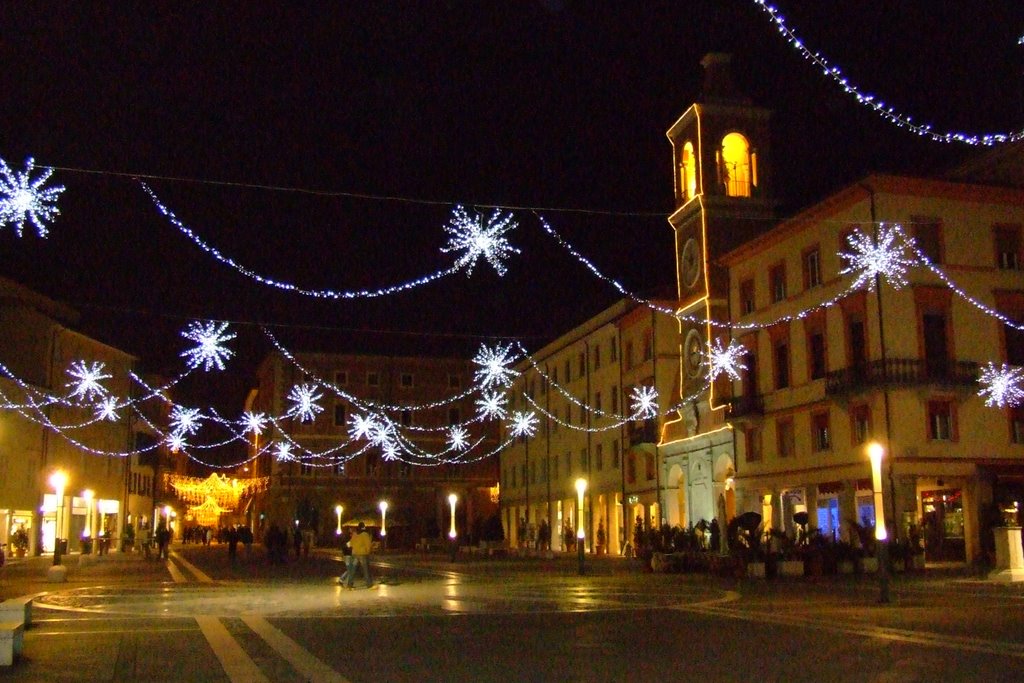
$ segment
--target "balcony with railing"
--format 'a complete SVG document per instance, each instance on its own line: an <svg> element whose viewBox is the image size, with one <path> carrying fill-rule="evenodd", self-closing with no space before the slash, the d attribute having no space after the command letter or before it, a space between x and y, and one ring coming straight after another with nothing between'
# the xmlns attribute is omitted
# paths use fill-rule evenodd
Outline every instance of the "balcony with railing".
<svg viewBox="0 0 1024 683"><path fill-rule="evenodd" d="M872 388L893 387L906 387L932 385L949 388L966 388L976 385L979 375L979 364L975 362L943 360L939 361L916 359L893 358L884 361L878 360L826 373L826 395L841 395L853 393Z"/></svg>
<svg viewBox="0 0 1024 683"><path fill-rule="evenodd" d="M728 410L728 419L733 420L756 419L764 416L764 404L763 397L759 395L742 395L731 398L727 400Z"/></svg>

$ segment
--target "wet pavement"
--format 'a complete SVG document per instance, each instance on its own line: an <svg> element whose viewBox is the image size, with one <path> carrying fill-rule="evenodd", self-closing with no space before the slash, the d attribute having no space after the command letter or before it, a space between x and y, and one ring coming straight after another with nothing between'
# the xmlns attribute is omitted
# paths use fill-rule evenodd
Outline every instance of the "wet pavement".
<svg viewBox="0 0 1024 683"><path fill-rule="evenodd" d="M344 590L336 581L341 565L334 551L323 551L279 565L269 565L257 549L252 558L227 559L226 547L177 546L169 562L147 561L136 555L114 553L82 566L70 555L67 584L46 583L47 556L11 563L0 571L0 596L36 594L33 626L26 632L24 657L11 668L0 670L0 680L51 681L94 680L156 681L607 680L980 680L1013 680L1024 667L1024 585L994 584L954 570L893 577L890 604L878 604L878 588L872 577L825 577L819 580L738 581L698 575L654 575L621 558L588 558L586 575L579 577L574 557L539 560L449 558L442 556L388 554L374 558L375 589Z"/></svg>

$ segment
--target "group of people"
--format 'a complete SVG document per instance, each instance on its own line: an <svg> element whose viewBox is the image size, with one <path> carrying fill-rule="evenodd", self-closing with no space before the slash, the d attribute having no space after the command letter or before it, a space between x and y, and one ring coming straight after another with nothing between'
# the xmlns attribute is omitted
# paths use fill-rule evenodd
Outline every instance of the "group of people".
<svg viewBox="0 0 1024 683"><path fill-rule="evenodd" d="M372 548L372 539L364 523L359 522L355 535L346 530L341 536L341 548L346 568L344 572L337 582L350 590L354 589L354 580L357 567L361 570L365 579L367 588L375 588L372 578L369 561Z"/></svg>

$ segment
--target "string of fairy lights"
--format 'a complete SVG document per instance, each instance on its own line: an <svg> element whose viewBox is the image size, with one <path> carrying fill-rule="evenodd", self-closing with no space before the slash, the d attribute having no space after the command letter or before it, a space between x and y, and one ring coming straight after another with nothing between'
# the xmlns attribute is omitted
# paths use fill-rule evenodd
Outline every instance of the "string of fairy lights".
<svg viewBox="0 0 1024 683"><path fill-rule="evenodd" d="M226 344L237 337L225 321L191 321L180 336L195 344L181 353L188 370L158 389L131 373L130 380L144 387L142 397L125 399L112 396L103 383L113 378L102 361L76 360L67 369L66 395L53 394L22 381L3 364L0 373L16 385L24 397L20 402L0 391L0 408L12 410L61 435L77 447L97 455L127 456L144 450L117 451L89 446L72 434L103 421L117 421L120 411L131 410L170 448L209 466L233 467L243 463L217 465L195 457L194 452L215 449L272 431L276 439L260 447L245 462L270 451L278 461L295 461L313 467L339 467L372 449L378 449L384 461L399 461L420 466L465 463L493 456L514 439L534 437L540 417L569 429L596 432L617 429L628 423L670 414L704 393L721 373L739 381L744 347L731 339L725 347L717 338L705 349L706 383L699 391L660 412L654 387L634 387L631 414L613 414L591 405L546 374L521 344L483 345L472 361L477 367L471 389L422 404L389 404L361 398L310 371L269 330L263 330L281 356L296 366L307 380L293 386L286 397L290 407L279 417L247 411L236 421L223 418L214 412L176 404L165 396L180 379L195 371L224 370L234 353ZM605 275L579 250L539 217L540 228L596 277L607 282L622 295L661 314L732 330L763 329L779 323L800 319L859 290L871 290L881 278L895 290L906 286L909 269L923 266L972 306L1018 330L1024 327L964 291L921 252L898 225L880 224L875 235L856 230L850 236L841 276L850 276L850 283L832 298L791 315L742 324L687 315L636 295L618 281ZM454 272L466 271L469 276L479 259L487 260L500 276L506 272L505 258L521 252L508 241L508 234L519 226L512 215L496 209L489 218L455 206L451 221L443 227L450 239L441 252L460 252L453 267L408 282L371 291L309 290L254 273L212 247L178 219L147 186L143 185L165 218L216 259L263 284L306 295L340 299L385 296L429 283ZM1 159L0 175L5 179L0 207L3 222L21 235L27 222L45 237L48 224L60 213L55 203L64 187L45 187L49 172L32 179L33 161L29 160L23 173L13 173ZM520 360L568 401L590 416L583 425L563 420L523 391L523 402L533 409L509 413L507 391L519 374L512 366ZM355 409L347 424L347 438L328 448L313 451L287 429L292 422L313 423L323 411L324 391L344 400ZM981 371L979 394L989 406L1017 405L1024 400L1024 369L990 362ZM434 425L393 416L434 410L475 396L475 416L454 424ZM509 440L480 454L476 451L486 439L471 437L469 429L485 422L504 420ZM144 415L139 406L153 399L167 403L167 426L162 428ZM91 411L93 417L59 424L49 416L53 407ZM218 425L227 435L217 440L191 444L205 423ZM445 434L445 447L431 451L418 444L417 436Z"/></svg>

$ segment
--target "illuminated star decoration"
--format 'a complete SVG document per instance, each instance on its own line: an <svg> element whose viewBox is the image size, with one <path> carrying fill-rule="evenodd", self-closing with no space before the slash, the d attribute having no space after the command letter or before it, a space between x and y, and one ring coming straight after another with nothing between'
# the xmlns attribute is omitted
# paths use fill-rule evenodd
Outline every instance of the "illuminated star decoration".
<svg viewBox="0 0 1024 683"><path fill-rule="evenodd" d="M317 414L323 412L324 408L315 402L322 397L322 394L316 392L316 386L308 383L303 383L302 385L294 385L287 398L294 403L287 413L288 416L297 417L301 422L305 422L314 420Z"/></svg>
<svg viewBox="0 0 1024 683"><path fill-rule="evenodd" d="M658 392L652 386L640 386L633 389L631 396L633 415L634 419L647 419L656 417L658 412L657 400L658 398Z"/></svg>
<svg viewBox="0 0 1024 683"><path fill-rule="evenodd" d="M395 436L395 430L394 423L386 418L382 419L378 417L373 420L367 435L367 439L371 445L380 447L384 450L389 450L388 446L394 446Z"/></svg>
<svg viewBox="0 0 1024 683"><path fill-rule="evenodd" d="M291 444L284 442L278 442L275 447L275 457L278 462L284 462L292 459L291 450Z"/></svg>
<svg viewBox="0 0 1024 683"><path fill-rule="evenodd" d="M183 435L178 433L171 433L167 438L168 446L173 453L176 453L185 449L188 445Z"/></svg>
<svg viewBox="0 0 1024 683"><path fill-rule="evenodd" d="M499 345L489 348L483 345L472 361L481 367L474 373L474 381L480 384L481 389L488 389L491 385L509 387L518 373L507 366L513 361L510 354L511 345L503 346Z"/></svg>
<svg viewBox="0 0 1024 683"><path fill-rule="evenodd" d="M13 172L2 158L0 161L0 228L9 225L14 226L17 235L21 238L26 220L30 221L35 227L40 237L45 237L48 233L47 222L51 222L59 212L55 202L65 188L61 186L46 188L41 187L52 175L53 169L46 169L35 181L30 178L34 165L34 160L30 157L26 162L26 170L22 173Z"/></svg>
<svg viewBox="0 0 1024 683"><path fill-rule="evenodd" d="M90 365L83 361L77 361L68 369L68 373L75 381L65 385L72 389L71 398L78 398L85 402L91 402L96 398L101 398L107 394L107 389L100 384L101 380L113 377L103 372L105 364L101 362L94 362Z"/></svg>
<svg viewBox="0 0 1024 683"><path fill-rule="evenodd" d="M514 437L532 437L536 432L538 420L536 415L533 411L527 412L516 411L512 416L511 433Z"/></svg>
<svg viewBox="0 0 1024 683"><path fill-rule="evenodd" d="M899 225L881 224L876 241L866 233L856 230L849 236L848 241L853 253L841 253L840 257L848 264L839 274L857 274L851 290L866 286L868 291L874 291L875 275L883 275L894 289L899 289L907 284L905 277L907 269L918 265L916 259L906 256L907 244L913 242L904 237Z"/></svg>
<svg viewBox="0 0 1024 683"><path fill-rule="evenodd" d="M197 433L199 426L201 415L199 409L187 408L175 405L170 416L170 425L172 429L172 433L181 436Z"/></svg>
<svg viewBox="0 0 1024 683"><path fill-rule="evenodd" d="M250 432L258 436L262 434L267 422L267 416L263 413L256 413L248 411L242 414L241 423L245 432Z"/></svg>
<svg viewBox="0 0 1024 683"><path fill-rule="evenodd" d="M375 418L371 415L364 416L359 414L353 414L349 419L349 435L351 439L356 440L362 439L368 437L375 427L376 423Z"/></svg>
<svg viewBox="0 0 1024 683"><path fill-rule="evenodd" d="M708 344L709 354L709 381L714 381L720 374L725 373L734 380L738 381L741 379L739 371L748 369L741 361L741 357L746 351L745 347L731 339L727 347L723 348L720 340L716 339Z"/></svg>
<svg viewBox="0 0 1024 683"><path fill-rule="evenodd" d="M467 276L471 274L478 258L482 255L494 267L499 276L504 276L506 269L503 260L512 254L521 253L518 249L511 246L504 234L518 226L511 214L503 215L497 208L485 224L479 213L471 217L462 206L456 206L453 210L453 215L449 223L444 226L444 230L449 236L449 242L440 250L444 253L459 251L465 251L455 262L456 269L466 268Z"/></svg>
<svg viewBox="0 0 1024 683"><path fill-rule="evenodd" d="M993 363L989 362L982 370L979 381L982 386L977 395L986 399L985 403L986 407L995 407L1002 408L1008 406L1012 407L1020 405L1024 399L1024 390L1021 386L1021 382L1024 377L1024 368L1004 364L997 366Z"/></svg>
<svg viewBox="0 0 1024 683"><path fill-rule="evenodd" d="M194 320L182 334L182 336L200 345L182 352L181 356L186 358L189 369L197 369L201 364L206 372L215 367L219 370L224 370L224 362L233 355L233 351L224 346L225 342L235 338L235 333L224 334L229 324L225 322L218 323L211 321L203 323Z"/></svg>
<svg viewBox="0 0 1024 683"><path fill-rule="evenodd" d="M468 447L468 433L463 427L455 426L449 430L449 448L452 450L462 451Z"/></svg>
<svg viewBox="0 0 1024 683"><path fill-rule="evenodd" d="M397 445L392 440L382 446L382 459L387 462L394 461L399 459L399 450Z"/></svg>
<svg viewBox="0 0 1024 683"><path fill-rule="evenodd" d="M109 396L102 399L96 406L96 417L100 420L107 420L113 422L118 420L119 416L116 412L119 406L116 398Z"/></svg>
<svg viewBox="0 0 1024 683"><path fill-rule="evenodd" d="M480 416L485 419L504 419L507 415L506 407L507 399L505 395L501 393L493 391L487 391L476 402Z"/></svg>

